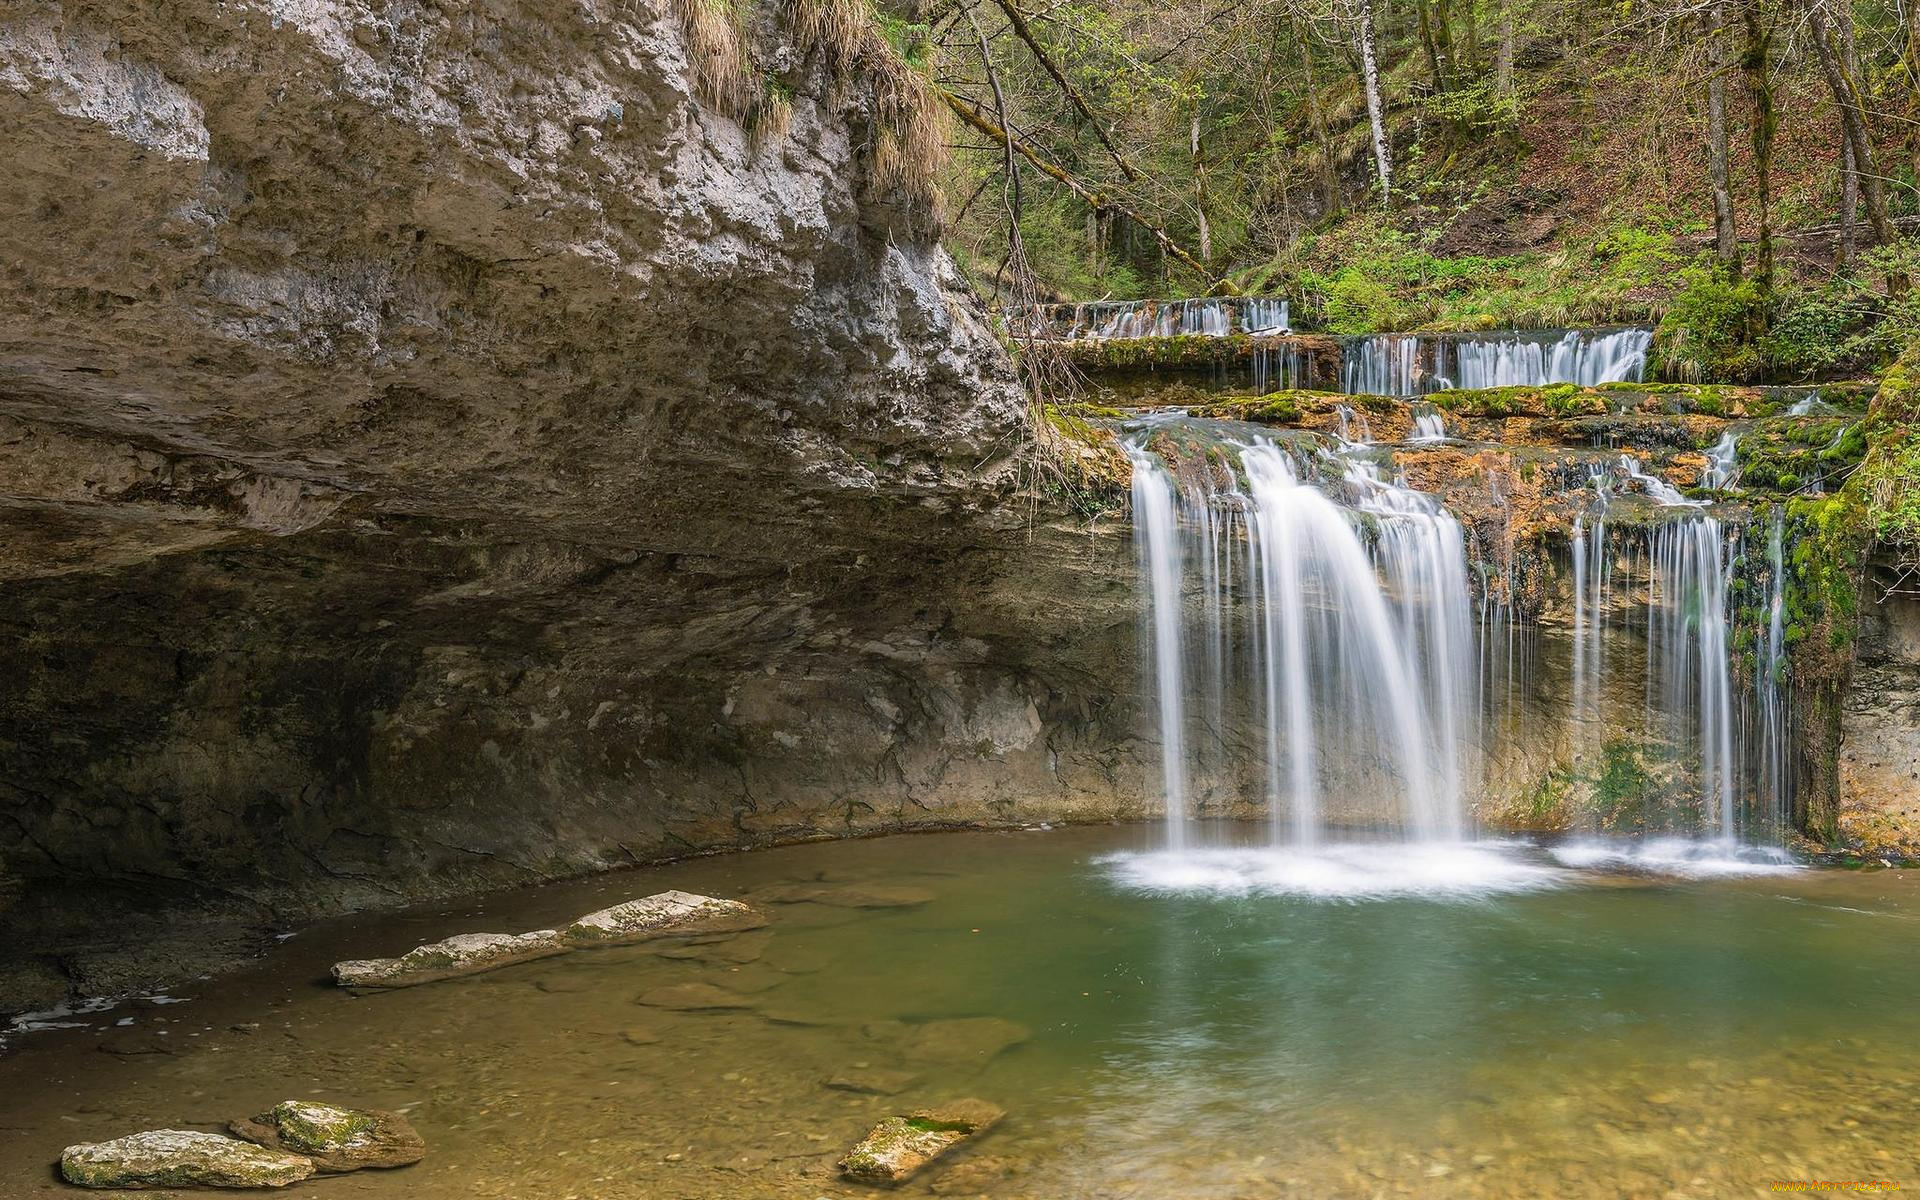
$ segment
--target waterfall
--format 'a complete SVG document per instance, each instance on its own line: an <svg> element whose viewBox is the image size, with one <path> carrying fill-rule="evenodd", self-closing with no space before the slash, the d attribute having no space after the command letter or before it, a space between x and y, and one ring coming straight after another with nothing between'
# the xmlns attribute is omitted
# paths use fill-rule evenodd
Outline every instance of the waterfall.
<svg viewBox="0 0 1920 1200"><path fill-rule="evenodd" d="M1453 841L1465 836L1467 791L1479 734L1473 612L1462 528L1435 500L1383 475L1364 443L1346 440L1306 461L1272 440L1230 446L1236 469L1231 483L1214 482L1180 493L1156 458L1134 443L1136 547L1146 585L1142 640L1152 660L1170 848L1186 845L1192 768L1206 757L1187 736L1191 712L1254 714L1263 736L1257 775L1278 843L1308 849L1357 818L1334 802L1343 789L1377 802L1360 820L1388 816L1410 841ZM1198 604L1182 595L1197 582ZM1209 716L1216 734L1224 717Z"/></svg>
<svg viewBox="0 0 1920 1200"><path fill-rule="evenodd" d="M1639 459L1629 454L1621 454L1618 465L1630 480L1640 483L1648 496L1662 507L1702 507L1704 502L1687 498L1668 482L1646 472Z"/></svg>
<svg viewBox="0 0 1920 1200"><path fill-rule="evenodd" d="M1565 382L1591 386L1609 382L1638 381L1643 377L1652 332L1642 329L1626 329L1596 335L1572 329L1550 343L1518 334L1496 339L1460 340L1453 348L1455 363L1452 382L1459 388L1534 386Z"/></svg>
<svg viewBox="0 0 1920 1200"><path fill-rule="evenodd" d="M1732 841L1738 833L1734 802L1733 701L1728 652L1727 585L1730 566L1721 521L1703 513L1665 522L1650 533L1650 550L1656 588L1649 592L1649 671L1659 664L1662 707L1687 757L1695 763L1703 822L1719 839Z"/></svg>
<svg viewBox="0 0 1920 1200"><path fill-rule="evenodd" d="M1709 464L1702 476L1702 486L1714 489L1733 488L1738 478L1737 450L1738 436L1732 429L1723 433L1709 453Z"/></svg>
<svg viewBox="0 0 1920 1200"><path fill-rule="evenodd" d="M1250 298L1243 302L1241 319L1244 331L1250 334L1263 335L1289 332L1290 327L1289 301L1281 299Z"/></svg>
<svg viewBox="0 0 1920 1200"><path fill-rule="evenodd" d="M1570 720L1574 728L1577 746L1591 746L1595 732L1604 729L1602 692L1611 578L1611 560L1607 549L1606 496L1603 492L1598 516L1590 532L1584 520L1577 517L1573 526L1571 552L1575 611L1571 671Z"/></svg>
<svg viewBox="0 0 1920 1200"><path fill-rule="evenodd" d="M1133 468L1132 497L1136 551L1146 586L1150 652L1162 756L1162 784L1170 843L1176 849L1184 842L1187 811L1183 651L1183 609L1181 548L1177 525L1174 490L1167 474L1140 447L1129 445Z"/></svg>
<svg viewBox="0 0 1920 1200"><path fill-rule="evenodd" d="M1444 421L1440 413L1431 407L1422 405L1414 412L1412 437L1408 440L1417 443L1432 443L1445 441L1447 437Z"/></svg>
<svg viewBox="0 0 1920 1200"><path fill-rule="evenodd" d="M1791 732L1790 711L1786 689L1786 659L1784 635L1784 597L1786 570L1783 549L1785 509L1776 506L1770 525L1766 553L1769 572L1767 629L1764 640L1756 649L1754 691L1759 707L1758 736L1759 784L1768 819L1780 824L1791 816L1793 782L1787 757L1788 741Z"/></svg>
<svg viewBox="0 0 1920 1200"><path fill-rule="evenodd" d="M1576 330L1546 333L1513 333L1501 335L1383 334L1346 339L1343 352L1342 390L1351 394L1412 396L1449 388L1466 389L1572 383L1585 386L1642 380L1652 333L1638 328L1599 332Z"/></svg>
<svg viewBox="0 0 1920 1200"><path fill-rule="evenodd" d="M1431 389L1422 386L1423 378L1418 368L1420 339L1411 335L1380 335L1348 340L1343 349L1341 390L1349 394L1403 396L1420 394Z"/></svg>
<svg viewBox="0 0 1920 1200"><path fill-rule="evenodd" d="M1009 308L1005 313L1010 328L1025 332L1026 336L1064 340L1097 340L1129 338L1190 336L1224 337L1241 330L1252 335L1283 333L1290 329L1289 301L1277 298L1237 298L1207 297L1180 300L1102 301Z"/></svg>

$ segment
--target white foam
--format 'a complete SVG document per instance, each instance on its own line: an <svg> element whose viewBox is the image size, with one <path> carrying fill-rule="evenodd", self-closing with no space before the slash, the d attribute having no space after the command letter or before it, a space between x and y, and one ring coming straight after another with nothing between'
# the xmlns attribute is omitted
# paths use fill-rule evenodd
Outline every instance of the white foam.
<svg viewBox="0 0 1920 1200"><path fill-rule="evenodd" d="M1325 845L1308 851L1279 847L1117 853L1100 859L1118 885L1131 890L1155 894L1294 896L1348 902L1396 897L1464 899L1549 888L1573 881L1571 873L1539 860L1516 856L1513 844L1438 842L1409 844L1379 843Z"/></svg>
<svg viewBox="0 0 1920 1200"><path fill-rule="evenodd" d="M1655 838L1638 841L1577 840L1549 848L1551 857L1567 866L1582 869L1628 870L1688 877L1708 877L1783 874L1801 869L1784 850L1775 847L1746 845L1726 840L1696 840L1681 838Z"/></svg>

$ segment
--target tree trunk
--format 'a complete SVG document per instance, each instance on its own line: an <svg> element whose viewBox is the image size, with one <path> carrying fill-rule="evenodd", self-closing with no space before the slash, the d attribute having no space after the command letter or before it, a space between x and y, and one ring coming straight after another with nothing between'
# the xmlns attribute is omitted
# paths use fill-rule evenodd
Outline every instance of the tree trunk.
<svg viewBox="0 0 1920 1200"><path fill-rule="evenodd" d="M1433 88L1436 93L1446 91L1446 76L1434 29L1430 0L1417 0L1416 6L1418 31L1427 61Z"/></svg>
<svg viewBox="0 0 1920 1200"><path fill-rule="evenodd" d="M1205 183L1205 167L1202 150L1200 115L1197 109L1190 116L1190 155L1194 179L1194 190L1199 242L1198 253L1201 261L1210 263L1212 258L1211 234L1207 214L1207 199Z"/></svg>
<svg viewBox="0 0 1920 1200"><path fill-rule="evenodd" d="M1324 108L1319 97L1314 68L1312 45L1305 36L1305 31L1296 24L1295 28L1301 44L1306 86L1306 95L1309 117L1320 151L1322 182L1324 193L1324 217L1331 218L1338 215L1342 208L1342 201L1337 162Z"/></svg>
<svg viewBox="0 0 1920 1200"><path fill-rule="evenodd" d="M1725 97L1725 75L1729 65L1724 27L1724 0L1715 0L1708 9L1709 63L1708 104L1710 178L1714 211L1717 255L1736 280L1743 268L1732 204L1730 178L1730 162Z"/></svg>
<svg viewBox="0 0 1920 1200"><path fill-rule="evenodd" d="M1516 53L1515 32L1512 10L1513 0L1501 0L1500 37L1494 72L1495 91L1502 96L1512 96L1514 88L1514 69Z"/></svg>
<svg viewBox="0 0 1920 1200"><path fill-rule="evenodd" d="M1809 11L1812 43L1840 114L1844 142L1852 161L1852 176L1856 180L1874 245L1891 245L1897 236L1890 218L1884 184L1879 172L1867 122L1864 99L1848 60L1853 41L1851 12L1828 13L1825 0L1815 0ZM1889 292L1900 295L1908 288L1905 275L1893 271L1888 278Z"/></svg>
<svg viewBox="0 0 1920 1200"><path fill-rule="evenodd" d="M1857 170L1851 143L1843 138L1842 147L1841 188L1839 212L1840 224L1840 245L1838 259L1842 269L1850 272L1855 267L1857 252L1856 216L1859 191Z"/></svg>
<svg viewBox="0 0 1920 1200"><path fill-rule="evenodd" d="M1358 36L1363 84L1367 103L1375 161L1381 192L1382 207L1390 207L1392 190L1392 165L1391 148L1385 124L1386 116L1380 88L1378 61L1376 53L1373 0L1358 0Z"/></svg>
<svg viewBox="0 0 1920 1200"><path fill-rule="evenodd" d="M1752 138L1754 161L1757 238L1754 278L1761 302L1756 313L1756 336L1764 331L1769 322L1774 279L1774 255L1771 236L1771 161L1778 120L1770 74L1771 41L1773 32L1769 14L1763 10L1766 0L1742 0L1742 15L1746 38L1740 61L1753 109Z"/></svg>

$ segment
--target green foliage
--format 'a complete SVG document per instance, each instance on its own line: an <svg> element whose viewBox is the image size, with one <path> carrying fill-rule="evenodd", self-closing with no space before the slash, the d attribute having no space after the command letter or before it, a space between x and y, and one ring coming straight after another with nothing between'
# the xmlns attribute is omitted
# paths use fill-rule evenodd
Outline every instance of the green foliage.
<svg viewBox="0 0 1920 1200"><path fill-rule="evenodd" d="M1680 271L1683 286L1670 303L1656 333L1655 354L1662 375L1690 380L1749 382L1760 376L1762 361L1750 335L1759 324L1764 302L1753 280L1733 280L1720 264L1705 256Z"/></svg>
<svg viewBox="0 0 1920 1200"><path fill-rule="evenodd" d="M1456 128L1483 137L1511 134L1519 128L1520 110L1517 95L1511 92L1501 94L1490 79L1482 79L1468 86L1429 95L1421 105L1429 117L1449 123Z"/></svg>

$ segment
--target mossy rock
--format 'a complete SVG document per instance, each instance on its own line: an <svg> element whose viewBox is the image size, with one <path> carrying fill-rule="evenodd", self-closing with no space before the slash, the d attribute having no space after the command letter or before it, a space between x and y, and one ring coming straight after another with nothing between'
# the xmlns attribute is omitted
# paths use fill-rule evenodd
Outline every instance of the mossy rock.
<svg viewBox="0 0 1920 1200"><path fill-rule="evenodd" d="M222 1135L193 1131L164 1129L135 1134L105 1142L68 1146L61 1155L60 1170L65 1181L86 1188L279 1188L309 1178L317 1168L310 1157L274 1150Z"/></svg>
<svg viewBox="0 0 1920 1200"><path fill-rule="evenodd" d="M883 1119L839 1162L840 1169L849 1179L876 1186L898 1186L961 1143L974 1139L996 1124L1003 1115L1001 1108L979 1099L966 1099Z"/></svg>
<svg viewBox="0 0 1920 1200"><path fill-rule="evenodd" d="M265 1113L229 1123L233 1135L267 1148L296 1153L311 1159L320 1170L333 1174L368 1168L395 1168L418 1162L427 1153L424 1141L404 1115L381 1110L360 1110L298 1099L282 1101Z"/></svg>

